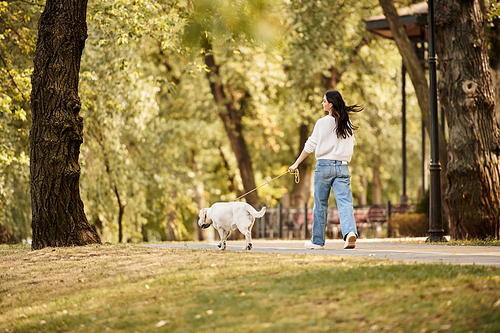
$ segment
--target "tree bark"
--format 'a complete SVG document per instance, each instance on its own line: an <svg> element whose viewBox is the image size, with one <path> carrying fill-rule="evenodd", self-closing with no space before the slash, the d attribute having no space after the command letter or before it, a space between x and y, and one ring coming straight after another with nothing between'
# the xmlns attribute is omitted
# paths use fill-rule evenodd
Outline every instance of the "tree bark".
<svg viewBox="0 0 500 333"><path fill-rule="evenodd" d="M206 204L205 195L204 185L202 181L195 180L193 186L194 195L194 199L196 203L199 210L206 208ZM198 224L198 216L197 214L193 222L194 236L195 240L202 241L207 240L211 240L208 234L209 232L213 232L213 230L205 229L200 228ZM191 152L191 158L192 168L198 176L197 179L199 179L202 173L200 164L196 162L195 158L196 154L193 149Z"/></svg>
<svg viewBox="0 0 500 333"><path fill-rule="evenodd" d="M367 176L365 174L361 174L360 176L360 180L362 191L359 193L358 202L359 200L358 204L363 207L367 205L367 191L366 191L368 184Z"/></svg>
<svg viewBox="0 0 500 333"><path fill-rule="evenodd" d="M206 74L210 84L212 94L217 105L223 106L226 110L221 110L219 114L229 139L231 146L236 158L245 193L256 188L255 179L250 155L243 134L243 129L241 115L245 105L245 99L250 97L246 93L240 102L240 107L238 108L229 83L226 87L229 95L227 95L220 77L219 72L220 66L216 63L213 55L212 46L206 38L204 38L202 44L205 51L205 63L210 70ZM256 209L260 206L260 200L256 190L245 197L246 201Z"/></svg>
<svg viewBox="0 0 500 333"><path fill-rule="evenodd" d="M488 60L484 14L479 0L465 1L442 0L437 2L435 10L436 34L436 49L440 60L439 97L446 114L449 131L448 153L450 157L447 174L448 182L445 199L449 212L451 237L455 239L474 238L483 238L496 235L497 223L500 217L500 173L498 156L500 152L499 138L500 133L495 112L494 93Z"/></svg>
<svg viewBox="0 0 500 333"><path fill-rule="evenodd" d="M416 93L418 103L421 110L423 120L427 133L430 134L430 103L429 88L425 74L418 58L394 5L393 0L379 0L382 7L395 41L413 85ZM445 137L441 127L439 125L439 158L441 165L441 184L443 194L446 184L446 173L448 161L447 151Z"/></svg>
<svg viewBox="0 0 500 333"><path fill-rule="evenodd" d="M178 240L179 236L176 231L177 227L180 222L178 218L177 211L178 211L177 206L177 194L175 190L170 197L170 202L165 202L166 212L166 225L167 241L174 241Z"/></svg>
<svg viewBox="0 0 500 333"><path fill-rule="evenodd" d="M125 207L126 205L122 202L115 178L111 169L110 160L109 155L104 142L104 138L100 129L101 124L98 120L97 125L99 127L97 131L97 136L96 138L98 143L102 150L103 156L103 160L110 185L112 189L115 194L117 200L118 210L118 220L117 218L118 226L118 243L122 243L123 237L123 219Z"/></svg>
<svg viewBox="0 0 500 333"><path fill-rule="evenodd" d="M301 180L299 183L294 183L292 192L290 194L290 207L303 207L304 204L308 202L312 194L311 188L311 184L313 177L313 159L310 157L300 164L298 168ZM295 155L298 156L302 150L309 136L309 127L306 123L302 123L299 128L299 153Z"/></svg>
<svg viewBox="0 0 500 333"><path fill-rule="evenodd" d="M123 237L123 220L125 205L123 205L121 200L117 186L114 183L113 188L113 189L117 199L118 208L119 212L118 217L118 235L119 235L118 239L118 243L122 243Z"/></svg>
<svg viewBox="0 0 500 333"><path fill-rule="evenodd" d="M380 168L381 166L381 160L379 155L375 155L373 160L372 171L372 205L381 205L382 203L382 195L381 174Z"/></svg>
<svg viewBox="0 0 500 333"><path fill-rule="evenodd" d="M48 247L83 245L101 242L99 236L91 227L85 215L84 206L79 192L80 167L78 160L81 144L83 140L83 119L78 115L81 107L78 91L78 85L80 62L87 35L86 16L87 0L47 0L45 9L40 18L38 28L38 38L34 58L34 70L32 76L31 108L33 117L30 135L30 158L33 249Z"/></svg>

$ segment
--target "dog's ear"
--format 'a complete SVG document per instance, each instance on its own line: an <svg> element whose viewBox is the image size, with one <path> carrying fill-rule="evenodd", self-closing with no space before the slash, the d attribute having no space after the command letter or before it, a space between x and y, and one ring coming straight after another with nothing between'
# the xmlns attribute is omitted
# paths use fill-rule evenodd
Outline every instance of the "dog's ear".
<svg viewBox="0 0 500 333"><path fill-rule="evenodd" d="M204 208L200 210L200 218L202 221L206 221L207 215L207 211L208 209L206 208Z"/></svg>

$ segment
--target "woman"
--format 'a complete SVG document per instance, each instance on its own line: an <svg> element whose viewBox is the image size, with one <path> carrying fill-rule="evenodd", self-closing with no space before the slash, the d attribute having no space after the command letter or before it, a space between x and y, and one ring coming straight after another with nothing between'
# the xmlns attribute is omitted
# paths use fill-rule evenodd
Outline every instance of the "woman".
<svg viewBox="0 0 500 333"><path fill-rule="evenodd" d="M312 134L306 142L303 150L294 164L289 167L289 172L294 172L305 158L314 150L317 161L314 178L314 195L313 224L312 228L313 234L311 240L305 243L304 247L308 249L324 249L325 235L330 188L332 187L339 213L341 230L345 241L344 248L351 249L355 247L355 243L358 236L353 210L353 203L350 185L350 175L348 165L352 157L355 140L354 133L355 128L349 119L349 112L360 112L363 108L357 105L346 106L341 94L337 91L327 91L324 96L322 104L326 115L317 121Z"/></svg>

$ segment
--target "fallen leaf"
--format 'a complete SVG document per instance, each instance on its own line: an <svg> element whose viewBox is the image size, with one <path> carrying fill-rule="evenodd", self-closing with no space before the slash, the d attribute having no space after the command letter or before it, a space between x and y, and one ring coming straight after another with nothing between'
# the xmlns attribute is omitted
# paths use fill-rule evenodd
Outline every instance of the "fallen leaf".
<svg viewBox="0 0 500 333"><path fill-rule="evenodd" d="M158 322L155 326L156 327L160 327L164 326L170 322L167 320L162 320Z"/></svg>
<svg viewBox="0 0 500 333"><path fill-rule="evenodd" d="M493 304L493 308L496 308L494 309L499 308L500 308L500 299L499 299Z"/></svg>

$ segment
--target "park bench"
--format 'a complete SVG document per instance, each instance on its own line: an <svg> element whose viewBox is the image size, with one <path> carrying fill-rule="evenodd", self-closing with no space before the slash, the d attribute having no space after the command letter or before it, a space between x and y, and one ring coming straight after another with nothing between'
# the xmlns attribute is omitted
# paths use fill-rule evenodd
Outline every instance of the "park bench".
<svg viewBox="0 0 500 333"><path fill-rule="evenodd" d="M264 238L270 238L305 239L304 220L304 208L269 208L265 216L256 223L257 237ZM358 231L360 238L372 237L381 238L383 225L388 221L388 206L384 205L375 205L367 207L354 207L354 215ZM339 216L337 207L329 207L326 228L326 234L327 238L341 238L341 233ZM414 206L401 206L390 206L391 214L403 214L414 208ZM313 220L313 209L308 207L307 212L308 237L310 237Z"/></svg>

